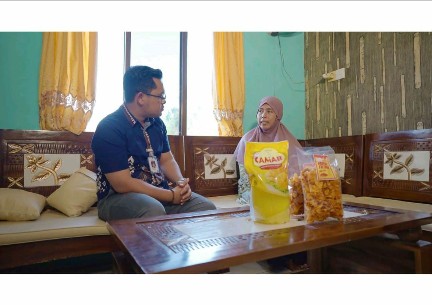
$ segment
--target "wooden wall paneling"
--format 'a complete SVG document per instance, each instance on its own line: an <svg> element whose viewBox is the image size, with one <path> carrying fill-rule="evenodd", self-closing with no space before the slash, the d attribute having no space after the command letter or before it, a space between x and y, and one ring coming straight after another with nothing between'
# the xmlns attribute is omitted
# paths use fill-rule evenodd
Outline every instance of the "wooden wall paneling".
<svg viewBox="0 0 432 305"><path fill-rule="evenodd" d="M315 33L311 32L306 35L308 41L305 45L305 72L306 92L305 119L306 123L305 130L306 139L389 132L403 130L427 129L432 127L432 59L429 55L432 47L432 33L420 32L337 32L331 33L325 32ZM346 68L346 78L334 82L320 81L322 73L333 71L339 68Z"/></svg>

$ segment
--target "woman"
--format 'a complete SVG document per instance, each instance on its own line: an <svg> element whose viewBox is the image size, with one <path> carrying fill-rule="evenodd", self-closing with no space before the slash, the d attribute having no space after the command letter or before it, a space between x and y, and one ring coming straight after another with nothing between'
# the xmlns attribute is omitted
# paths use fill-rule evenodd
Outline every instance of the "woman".
<svg viewBox="0 0 432 305"><path fill-rule="evenodd" d="M257 117L258 126L246 133L241 139L234 153L234 155L239 166L240 178L238 182L238 193L239 197L237 201L241 204L249 204L250 198L250 184L248 176L244 169L244 157L246 142L274 142L288 140L289 144L289 149L288 153L289 161L289 176L298 171L298 166L296 148L301 148L300 144L297 140L281 122L283 115L283 104L277 97L271 96L267 96L260 100L256 117Z"/></svg>
<svg viewBox="0 0 432 305"><path fill-rule="evenodd" d="M288 164L289 177L296 171L298 174L297 148L303 148L297 140L281 122L283 115L283 104L277 97L271 96L267 96L260 100L256 117L258 126L246 133L241 139L234 153L234 155L239 166L240 178L238 182L238 197L237 201L242 204L249 204L251 187L250 186L249 178L244 168L244 157L246 142L274 142L287 140L289 143L288 153L289 165ZM272 272L280 272L287 268L294 272L304 271L307 268L306 259L307 261L306 252L299 253L267 260L267 262Z"/></svg>

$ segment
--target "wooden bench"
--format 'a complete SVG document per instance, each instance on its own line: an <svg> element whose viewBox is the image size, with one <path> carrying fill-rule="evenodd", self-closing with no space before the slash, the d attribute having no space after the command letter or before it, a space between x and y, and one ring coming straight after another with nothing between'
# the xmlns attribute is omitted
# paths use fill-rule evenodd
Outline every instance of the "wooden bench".
<svg viewBox="0 0 432 305"><path fill-rule="evenodd" d="M344 162L342 184L343 197L345 201L359 202L418 211L427 211L431 209L432 197L431 180L432 170L429 164L427 181L405 181L394 179L383 179L384 159L384 151L401 154L401 158L406 159L406 151L418 151L431 154L431 130L423 130L333 138L306 140L299 140L303 146L331 146ZM68 217L47 206L39 220L20 222L0 221L0 270L13 267L90 254L114 252L118 250L107 230L104 222L99 219L94 205L88 212L79 217ZM236 201L238 172L232 156L240 137L169 136L172 151L184 175L190 178L190 185L194 191L211 198L218 208L239 207ZM26 154L37 154L78 155L80 165L95 172L93 155L90 145L93 133L84 133L78 136L68 132L16 130L0 130L0 187L26 190L48 196L57 189L60 185L42 186L29 186L24 183L24 159ZM398 236L385 236L386 247L402 250L411 258L398 263L410 266L410 270L416 272L430 272L429 263L425 258L430 254L431 231L428 225L423 227L420 245L401 241ZM325 260L330 272L334 271L335 260ZM346 244L350 251L359 245ZM52 229L47 225L50 221L56 228ZM44 224L38 229L34 229L39 223ZM46 236L47 230L54 235ZM415 162L420 157L415 154Z"/></svg>
<svg viewBox="0 0 432 305"><path fill-rule="evenodd" d="M336 153L345 152L345 162L353 157L358 160L363 159L361 169L357 166L355 171L356 183L349 183L346 179L342 179L342 186L345 192L349 192L356 196L344 199L351 202L372 204L385 207L432 213L432 138L432 130L418 130L371 134L359 136L310 140L306 142L306 146L332 146ZM432 273L432 223L402 236L394 235L388 235L366 240L356 241L333 247L329 247L321 256L324 271L340 273ZM407 169L414 169L412 177L410 181L406 179ZM396 161L390 166L392 157ZM350 148L353 144L355 149ZM405 170L405 179L403 175Z"/></svg>
<svg viewBox="0 0 432 305"><path fill-rule="evenodd" d="M118 249L106 227L106 223L98 218L96 205L79 217L69 217L47 205L38 219L29 221L0 221L0 270L49 261L95 254L114 252ZM31 155L40 156L55 155L62 161L62 166L69 162L69 157L73 156L79 163L72 166L75 170L81 167L85 167L89 170L95 172L94 156L91 148L92 132L84 132L78 136L69 132L46 131L36 130L0 130L0 153L1 157L0 170L0 188L19 189L39 194L47 197L59 188L58 184L49 183L43 186L28 185L25 176L25 155ZM173 154L179 161L180 167L184 172L183 137L170 136L169 138Z"/></svg>
<svg viewBox="0 0 432 305"><path fill-rule="evenodd" d="M105 222L98 219L96 207L91 207L88 212L79 217L69 217L53 209L47 208L42 212L41 217L36 220L26 221L0 221L0 270L10 268L54 260L117 251L117 246L106 228ZM1 157L0 172L0 188L6 188L19 189L40 194L47 197L60 186L49 182L44 186L37 186L27 185L25 178L25 168L24 164L26 155L35 155L39 156L56 155L67 163L65 155L73 156L78 163L74 168L85 167L91 171L95 171L93 154L90 145L93 133L84 133L78 136L68 132L17 130L0 130L0 153Z"/></svg>

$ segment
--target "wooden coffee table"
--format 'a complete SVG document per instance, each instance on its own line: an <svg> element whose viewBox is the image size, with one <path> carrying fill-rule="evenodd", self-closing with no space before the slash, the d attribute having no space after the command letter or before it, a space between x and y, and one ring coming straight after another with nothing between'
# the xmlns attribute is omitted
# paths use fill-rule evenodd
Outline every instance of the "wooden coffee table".
<svg viewBox="0 0 432 305"><path fill-rule="evenodd" d="M224 209L194 213L179 214L139 219L108 221L108 228L130 262L135 272L150 273L200 273L211 272L250 262L255 262L298 252L307 251L311 272L320 272L320 248L379 235L383 233L396 233L406 239L420 239L421 225L432 223L432 214L393 209L363 204L344 202L344 221L330 220L311 224L307 224L302 220L293 219L288 223L281 225L268 225L255 223L251 220L248 207Z"/></svg>

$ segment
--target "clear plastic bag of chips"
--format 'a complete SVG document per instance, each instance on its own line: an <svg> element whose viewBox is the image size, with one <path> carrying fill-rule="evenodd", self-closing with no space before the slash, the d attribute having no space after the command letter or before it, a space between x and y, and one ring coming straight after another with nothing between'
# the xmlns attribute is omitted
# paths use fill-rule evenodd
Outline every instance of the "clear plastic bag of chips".
<svg viewBox="0 0 432 305"><path fill-rule="evenodd" d="M333 149L328 146L323 147L307 148L298 151L299 166L301 170L300 178L304 197L304 211L306 223L310 223L325 220L329 217L335 218L339 220L343 220L343 211L341 181L337 169L337 162Z"/></svg>

